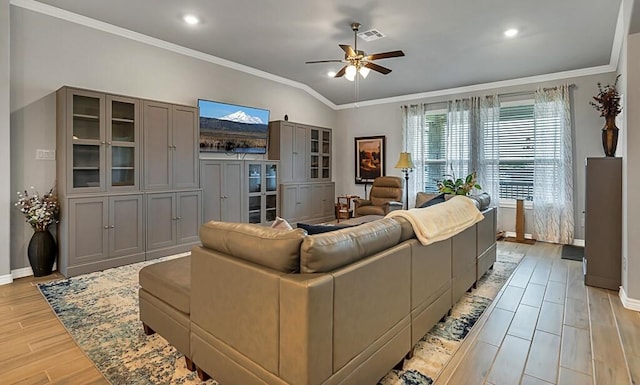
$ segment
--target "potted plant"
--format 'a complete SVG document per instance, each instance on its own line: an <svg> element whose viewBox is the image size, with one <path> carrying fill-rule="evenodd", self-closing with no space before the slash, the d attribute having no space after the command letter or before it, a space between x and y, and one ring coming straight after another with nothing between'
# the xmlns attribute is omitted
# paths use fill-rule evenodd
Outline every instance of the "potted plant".
<svg viewBox="0 0 640 385"><path fill-rule="evenodd" d="M441 193L457 195L468 195L473 188L480 189L482 188L477 182L476 172L474 171L466 176L464 179L455 177L455 174L448 175L444 175L444 177L448 177L440 181L436 181L439 192Z"/></svg>
<svg viewBox="0 0 640 385"><path fill-rule="evenodd" d="M26 189L24 192L18 192L18 200L15 204L26 217L26 222L30 224L35 231L29 243L27 253L35 277L45 276L51 274L53 265L57 254L57 246L55 240L48 229L51 224L57 223L59 211L59 204L56 196L52 188L48 193L40 196L33 186L29 188L33 190L30 195Z"/></svg>
<svg viewBox="0 0 640 385"><path fill-rule="evenodd" d="M615 121L616 117L622 110L620 103L620 95L616 87L620 75L618 74L613 85L606 85L604 88L598 81L597 85L599 91L590 103L596 110L600 112L600 116L605 117L605 125L602 129L602 140L605 156L614 158L616 150L619 130L616 126Z"/></svg>

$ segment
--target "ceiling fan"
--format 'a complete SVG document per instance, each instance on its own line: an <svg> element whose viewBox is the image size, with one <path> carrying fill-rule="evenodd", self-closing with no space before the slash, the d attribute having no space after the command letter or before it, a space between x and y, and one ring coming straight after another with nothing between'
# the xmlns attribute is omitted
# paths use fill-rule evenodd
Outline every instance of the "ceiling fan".
<svg viewBox="0 0 640 385"><path fill-rule="evenodd" d="M338 78L343 76L350 81L354 81L357 72L365 79L371 69L385 75L390 73L392 70L371 62L374 60L398 57L405 56L404 52L400 50L386 52L368 55L363 51L357 49L357 34L360 27L360 23L355 22L351 24L351 28L354 32L354 46L339 44L339 46L345 53L344 59L327 60L311 61L307 61L306 64L335 62L346 63L333 77Z"/></svg>

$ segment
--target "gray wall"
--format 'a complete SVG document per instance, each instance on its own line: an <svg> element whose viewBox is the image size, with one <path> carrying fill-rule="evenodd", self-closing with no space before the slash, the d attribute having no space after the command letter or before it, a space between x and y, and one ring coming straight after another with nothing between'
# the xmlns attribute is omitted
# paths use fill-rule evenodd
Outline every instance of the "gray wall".
<svg viewBox="0 0 640 385"><path fill-rule="evenodd" d="M9 13L10 9L9 0L0 0L0 180L8 180L10 177L10 149L9 145L10 131L10 107L9 109L10 97L9 89L10 77L9 55L10 49L10 32ZM12 188L5 182L0 189L0 281L3 276L8 276L10 272L10 226L11 194Z"/></svg>
<svg viewBox="0 0 640 385"><path fill-rule="evenodd" d="M33 186L45 193L55 182L55 162L35 160L36 149L55 149L55 90L65 85L195 106L198 98L202 98L271 109L271 120L281 119L287 113L292 121L321 126L334 127L335 112L302 90L197 59L13 6L11 10L11 93L10 97L11 151L11 192ZM11 270L29 266L25 249L33 232L18 210L11 209ZM0 106L5 107L9 103L3 103L0 95ZM0 258L10 254L0 251ZM2 28L8 24L0 20ZM0 77L4 67L0 63ZM2 146L8 141L0 140ZM0 120L4 116L0 109Z"/></svg>
<svg viewBox="0 0 640 385"><path fill-rule="evenodd" d="M334 136L336 140L334 146L335 164L340 166L335 168L336 194L358 194L362 196L364 192L362 185L356 185L354 181L354 136L386 135L386 175L402 176L401 171L393 168L402 147L401 104L430 103L458 98L491 93L508 93L522 91L532 91L539 87L546 87L564 83L576 83L572 90L572 114L574 145L574 187L575 239L584 239L583 215L585 195L585 174L584 161L586 157L597 157L604 156L601 143L600 130L604 123L598 112L589 105L589 101L593 95L597 94L597 83L609 84L615 79L615 72L535 84L502 88L480 92L447 95L433 98L414 100L410 102L392 103L338 111ZM506 208L501 210L500 217L502 230L515 231L515 208Z"/></svg>

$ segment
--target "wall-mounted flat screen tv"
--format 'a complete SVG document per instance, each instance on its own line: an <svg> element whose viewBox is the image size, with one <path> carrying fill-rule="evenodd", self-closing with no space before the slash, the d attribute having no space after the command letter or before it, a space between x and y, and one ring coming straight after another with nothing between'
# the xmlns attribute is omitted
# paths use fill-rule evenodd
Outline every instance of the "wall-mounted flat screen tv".
<svg viewBox="0 0 640 385"><path fill-rule="evenodd" d="M239 153L266 154L268 141L268 134L269 110L249 107L199 99L200 152L213 153Z"/></svg>

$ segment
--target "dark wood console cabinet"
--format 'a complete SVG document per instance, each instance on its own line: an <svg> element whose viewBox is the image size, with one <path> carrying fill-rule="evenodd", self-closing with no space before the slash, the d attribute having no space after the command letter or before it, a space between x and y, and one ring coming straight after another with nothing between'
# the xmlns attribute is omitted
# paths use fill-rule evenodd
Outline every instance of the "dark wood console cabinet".
<svg viewBox="0 0 640 385"><path fill-rule="evenodd" d="M622 158L586 158L585 235L585 254L583 262L585 280L585 284L617 291L621 283L621 250L622 212Z"/></svg>

